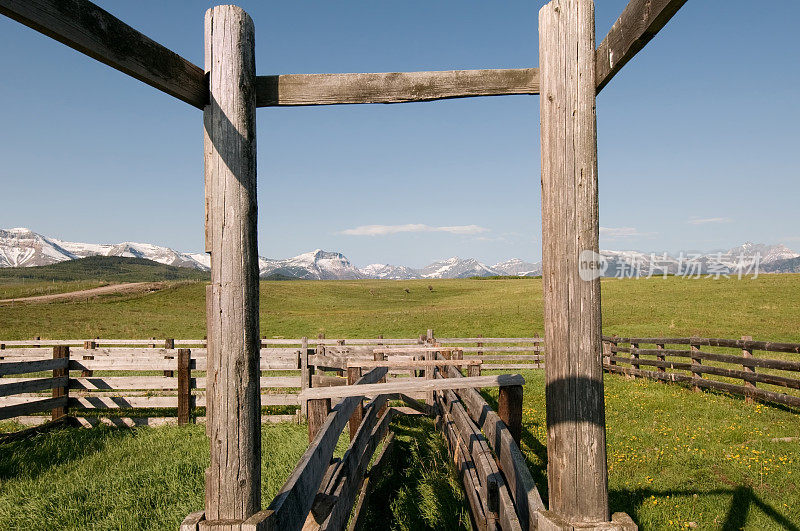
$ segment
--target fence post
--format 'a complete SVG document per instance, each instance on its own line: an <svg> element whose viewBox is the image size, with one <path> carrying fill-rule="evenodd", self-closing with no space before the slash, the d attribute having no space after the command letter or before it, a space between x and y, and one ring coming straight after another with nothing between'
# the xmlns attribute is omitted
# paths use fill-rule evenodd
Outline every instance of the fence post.
<svg viewBox="0 0 800 531"><path fill-rule="evenodd" d="M523 386L519 385L503 386L499 387L498 414L503 421L507 426L512 437L519 447L520 446L522 427Z"/></svg>
<svg viewBox="0 0 800 531"><path fill-rule="evenodd" d="M484 342L477 342L476 345L478 348L482 348L484 346L483 343ZM478 357L482 356L483 355L483 351L482 350L478 350L477 353ZM481 334L477 334L478 339L479 338L483 338L483 335Z"/></svg>
<svg viewBox="0 0 800 531"><path fill-rule="evenodd" d="M702 378L702 372L697 372L696 367L702 364L702 359L698 357L694 354L699 351L699 345L690 342L690 347L692 355L691 360L691 364L692 366L691 371L693 379L698 378ZM692 387L693 391L697 392L701 391L701 388L693 382Z"/></svg>
<svg viewBox="0 0 800 531"><path fill-rule="evenodd" d="M301 368L301 392L307 389L311 386L311 376L308 361L308 339L305 335L301 340L300 358ZM301 399L301 417L307 417L307 401Z"/></svg>
<svg viewBox="0 0 800 531"><path fill-rule="evenodd" d="M188 424L190 419L192 406L191 379L191 372L190 368L191 358L191 349L178 349L177 353L178 367L178 425L180 426Z"/></svg>
<svg viewBox="0 0 800 531"><path fill-rule="evenodd" d="M640 354L633 351L639 349L639 343L630 343L630 347L631 351L630 356L632 361L631 362L632 368L636 370L640 370L640 365L634 361L640 359ZM634 374L633 377L634 379L638 378L638 375Z"/></svg>
<svg viewBox="0 0 800 531"><path fill-rule="evenodd" d="M745 403L753 403L753 397L747 392L756 387L756 381L745 378L744 380L745 392ZM747 359L753 357L753 348L742 348L742 356ZM756 368L752 366L743 365L744 372L755 374ZM744 341L752 341L752 336L743 336L740 338Z"/></svg>
<svg viewBox="0 0 800 531"><path fill-rule="evenodd" d="M603 358L603 362L604 366L611 363L610 356L612 355L610 349L611 345L610 342L603 340L602 345Z"/></svg>
<svg viewBox="0 0 800 531"><path fill-rule="evenodd" d="M433 380L435 377L435 367L426 365L424 368L424 376L425 380ZM435 391L426 391L426 404L433 407L435 403ZM423 359L426 361L432 361L435 355L432 351L426 351L423 355Z"/></svg>
<svg viewBox="0 0 800 531"><path fill-rule="evenodd" d="M429 329L427 330L426 341L427 343L432 344L434 341L434 333L433 329Z"/></svg>
<svg viewBox="0 0 800 531"><path fill-rule="evenodd" d="M88 340L84 342L84 350L92 350L96 348L97 344L92 340ZM93 376L93 370L81 370L81 377L89 377ZM82 358L84 360L91 360L95 359L93 355L83 355Z"/></svg>
<svg viewBox="0 0 800 531"><path fill-rule="evenodd" d="M328 398L324 399L313 399L307 401L308 421L308 432L309 442L313 441L322 425L323 425L327 417L331 410L331 399Z"/></svg>
<svg viewBox="0 0 800 531"><path fill-rule="evenodd" d="M468 377L474 377L481 376L481 364L475 363L473 363L468 365Z"/></svg>
<svg viewBox="0 0 800 531"><path fill-rule="evenodd" d="M598 174L597 165L594 4L592 0L550 1L539 12L539 60L541 85L540 110L544 303L548 471L550 511L568 521L609 522L605 411L601 343L602 338L599 261Z"/></svg>
<svg viewBox="0 0 800 531"><path fill-rule="evenodd" d="M377 353L373 352L373 361L382 361L387 360L387 355L384 353ZM381 407L378 413L379 418L383 416L388 407L388 402ZM378 383L387 383L387 378L388 372L387 370L387 375L385 375L380 379Z"/></svg>
<svg viewBox="0 0 800 531"><path fill-rule="evenodd" d="M169 338L165 340L164 348L167 350L171 350L175 348L174 343L174 339ZM174 371L170 370L164 370L164 377L174 377ZM165 355L164 358L166 360L171 360L175 359L174 356L169 355Z"/></svg>
<svg viewBox="0 0 800 531"><path fill-rule="evenodd" d="M58 378L67 377L67 384L62 387L54 387L52 390L52 398L56 398L65 397L68 402L69 392L69 365L70 355L69 346L61 346L53 346L53 359L66 359L67 367L63 369L54 369L52 372L52 378ZM51 420L55 420L66 415L68 409L68 405L57 407L52 409L51 416Z"/></svg>
<svg viewBox="0 0 800 531"><path fill-rule="evenodd" d="M363 398L358 404L349 421L349 432L351 442L354 438L363 418ZM354 385L361 377L361 367L348 367L347 371L348 385Z"/></svg>
<svg viewBox="0 0 800 531"><path fill-rule="evenodd" d="M666 362L666 356L663 354L657 354L657 359L662 362ZM656 349L659 350L664 350L665 348L665 344L656 344ZM666 372L666 367L661 366L656 370L659 372Z"/></svg>
<svg viewBox="0 0 800 531"><path fill-rule="evenodd" d="M209 527L226 524L234 527L261 509L261 454L259 280L257 236L256 125L254 25L252 19L238 6L222 5L207 10L205 16L205 68L209 86L209 102L204 108L204 153L206 212L206 251L211 253L211 272L210 295L207 300L208 366L207 374L208 428L210 443L210 465L206 474L205 515Z"/></svg>

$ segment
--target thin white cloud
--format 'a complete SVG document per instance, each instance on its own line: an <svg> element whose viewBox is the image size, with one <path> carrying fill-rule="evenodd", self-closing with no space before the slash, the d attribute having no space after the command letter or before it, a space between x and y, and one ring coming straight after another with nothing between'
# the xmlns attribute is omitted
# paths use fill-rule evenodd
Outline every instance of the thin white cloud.
<svg viewBox="0 0 800 531"><path fill-rule="evenodd" d="M441 232L462 235L473 235L488 232L489 229L475 225L449 226L442 226L438 227L421 224L405 224L403 225L366 225L340 231L338 234L354 236L382 236L403 233Z"/></svg>
<svg viewBox="0 0 800 531"><path fill-rule="evenodd" d="M633 238L636 237L648 237L653 235L655 233L644 233L633 227L600 227L599 232L601 237L608 239Z"/></svg>
<svg viewBox="0 0 800 531"><path fill-rule="evenodd" d="M712 218L702 218L690 219L687 223L694 225L710 224L725 223L731 223L733 220L727 217L716 217Z"/></svg>

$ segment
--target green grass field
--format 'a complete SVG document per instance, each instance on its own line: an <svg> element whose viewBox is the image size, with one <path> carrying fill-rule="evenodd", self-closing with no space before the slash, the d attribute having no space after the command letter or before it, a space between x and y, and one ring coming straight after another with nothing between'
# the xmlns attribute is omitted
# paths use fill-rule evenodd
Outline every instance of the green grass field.
<svg viewBox="0 0 800 531"><path fill-rule="evenodd" d="M484 336L517 337L543 333L542 283L541 279L507 280L363 281L323 281L261 282L261 332L262 336L297 337L324 333L329 337L414 337L432 327L438 337L472 336L481 332ZM604 332L622 335L689 336L736 338L745 334L761 340L800 341L800 275L763 275L757 279L686 279L674 276L667 279L607 279L602 282ZM159 292L128 295L112 295L88 301L0 306L0 339L55 338L137 338L152 337L201 338L205 335L204 314L204 283L177 284Z"/></svg>
<svg viewBox="0 0 800 531"><path fill-rule="evenodd" d="M800 421L796 412L711 393L696 393L682 387L606 375L610 503L612 511L626 511L645 529L800 529L800 490L795 479L800 473ZM207 443L201 426L182 428L69 430L43 435L26 442L0 444L0 528L173 529L184 514L201 506ZM541 280L501 280L317 282L262 282L261 315L262 335L295 337L323 332L330 337L413 337L432 327L438 336L522 336L542 332ZM747 334L763 340L800 341L800 275L765 275L756 280L664 279L603 281L604 332L628 335L737 337ZM0 306L0 338L150 337L203 337L203 283L178 285L156 293L105 297L87 302ZM396 420L395 428L401 436L399 464L367 506L368 521L396 529L449 529L465 527L463 497L442 456L442 442L428 426ZM523 449L538 485L546 497L546 456L544 378L542 371L526 371ZM306 444L305 427L287 424L264 427L263 496L268 501L289 473ZM428 468L411 466L422 461Z"/></svg>

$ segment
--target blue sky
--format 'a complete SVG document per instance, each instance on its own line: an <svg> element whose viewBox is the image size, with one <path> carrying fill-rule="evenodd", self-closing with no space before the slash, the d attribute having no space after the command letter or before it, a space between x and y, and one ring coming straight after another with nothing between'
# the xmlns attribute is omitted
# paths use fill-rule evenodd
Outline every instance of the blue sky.
<svg viewBox="0 0 800 531"><path fill-rule="evenodd" d="M661 34L620 73L598 98L601 247L653 251L727 248L749 240L800 248L800 172L797 158L800 147L800 60L795 41L800 2L780 0L755 13L752 2L741 0L690 0ZM357 265L379 262L419 266L438 258L457 255L491 263L513 257L537 261L541 256L539 96L513 96L410 104L258 109L259 245L262 256L286 257L317 248L342 251ZM0 131L0 227L25 226L52 237L91 242L145 241L192 252L203 248L202 112L10 20L0 16L0 99L4 102ZM241 2L255 21L258 74L538 67L537 13L542 1L274 2ZM98 5L200 66L203 58L203 14L211 2L99 1ZM599 0L596 30L600 41L626 4L626 0Z"/></svg>

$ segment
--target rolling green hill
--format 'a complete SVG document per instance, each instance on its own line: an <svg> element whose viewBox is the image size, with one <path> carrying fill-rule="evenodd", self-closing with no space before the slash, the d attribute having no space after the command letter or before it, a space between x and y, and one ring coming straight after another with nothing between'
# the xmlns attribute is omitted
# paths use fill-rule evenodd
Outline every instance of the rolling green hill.
<svg viewBox="0 0 800 531"><path fill-rule="evenodd" d="M147 282L181 280L207 280L210 274L197 270L165 265L150 260L138 258L98 256L90 257L62 262L46 266L7 268L0 269L0 283L8 283L30 281L64 282L85 281L116 282Z"/></svg>

